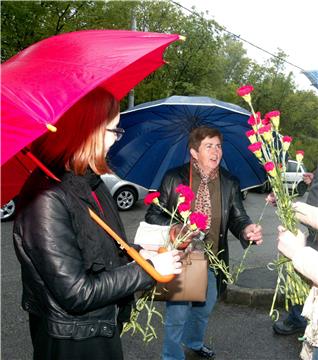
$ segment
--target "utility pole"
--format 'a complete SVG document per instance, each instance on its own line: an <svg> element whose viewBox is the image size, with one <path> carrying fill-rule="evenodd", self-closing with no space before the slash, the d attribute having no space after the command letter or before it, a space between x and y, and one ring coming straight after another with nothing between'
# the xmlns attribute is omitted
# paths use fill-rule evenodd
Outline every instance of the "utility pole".
<svg viewBox="0 0 318 360"><path fill-rule="evenodd" d="M128 109L134 107L134 89L133 89L129 92L128 101ZM134 8L132 8L131 17L131 29L132 31L136 31L136 19L135 15Z"/></svg>

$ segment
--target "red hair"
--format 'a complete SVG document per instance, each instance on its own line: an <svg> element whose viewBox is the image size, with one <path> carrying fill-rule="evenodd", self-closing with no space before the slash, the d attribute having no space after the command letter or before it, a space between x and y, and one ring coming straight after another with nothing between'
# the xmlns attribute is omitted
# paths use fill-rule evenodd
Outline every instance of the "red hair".
<svg viewBox="0 0 318 360"><path fill-rule="evenodd" d="M105 159L106 153L104 137L105 138L106 127L119 113L119 103L112 95L102 88L96 88L81 99L68 110L58 121L56 125L57 129L55 133L48 131L33 143L31 149L32 153L36 156L50 169L54 172L59 173L68 170L72 170L77 175L84 175L89 166L96 174L101 174L110 172Z"/></svg>

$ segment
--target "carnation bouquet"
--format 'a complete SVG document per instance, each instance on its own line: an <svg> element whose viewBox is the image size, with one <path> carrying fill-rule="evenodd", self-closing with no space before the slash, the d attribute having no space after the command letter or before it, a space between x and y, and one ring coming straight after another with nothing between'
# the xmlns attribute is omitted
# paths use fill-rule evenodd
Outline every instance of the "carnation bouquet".
<svg viewBox="0 0 318 360"><path fill-rule="evenodd" d="M218 256L221 253L215 254L212 249L212 245L203 241L207 224L207 216L203 213L191 211L191 202L196 198L190 187L182 184L179 184L175 190L178 195L178 201L175 209L171 212L162 206L159 201L160 193L158 192L151 193L146 197L144 201L146 205L154 204L159 207L162 211L170 216L170 230L169 235L163 248L159 248L159 251L165 251L168 249L175 248L181 250L187 249L189 252L196 249L203 250L208 259L209 267L213 269L216 275L221 270L225 276L227 283L233 283L238 277L239 273L243 271L243 267L242 267L246 254L243 258L241 263L237 271L236 275L233 276L230 272L229 268L222 259L221 261Z"/></svg>
<svg viewBox="0 0 318 360"><path fill-rule="evenodd" d="M203 238L203 233L207 225L207 216L199 212L191 212L191 204L195 197L193 192L190 187L182 184L179 184L175 190L178 195L177 205L173 211L171 212L162 206L159 201L160 193L158 192L149 193L144 200L145 204L148 205L153 204L161 209L165 213L170 216L170 227L169 236L166 240L164 246L158 250L163 251L167 249L175 248L181 250L186 249L191 243L194 238L199 239Z"/></svg>
<svg viewBox="0 0 318 360"><path fill-rule="evenodd" d="M298 231L298 223L292 205L292 201L295 196L296 184L294 184L290 193L287 185L283 181L286 175L286 166L288 154L288 150L292 140L291 136L283 135L279 132L280 120L280 112L276 110L267 113L262 120L260 113L254 111L251 99L251 94L254 89L250 84L237 89L237 94L243 98L248 104L252 113L248 121L252 129L245 133L250 142L249 149L258 159L265 169L269 181L276 200L277 210L277 214L284 227L296 235ZM274 318L278 313L274 308L277 297L278 291L284 294L286 311L288 308L288 303L295 304L303 304L309 292L309 287L303 279L295 270L290 260L280 254L277 260L269 265L270 270L274 268L278 270L278 278L270 314ZM296 152L296 158L298 166L298 171L304 155L304 151L300 150Z"/></svg>

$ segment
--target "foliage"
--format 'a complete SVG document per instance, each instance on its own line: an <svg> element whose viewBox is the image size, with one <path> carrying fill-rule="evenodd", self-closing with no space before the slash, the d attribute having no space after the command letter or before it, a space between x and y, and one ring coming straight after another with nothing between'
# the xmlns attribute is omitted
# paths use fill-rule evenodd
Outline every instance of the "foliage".
<svg viewBox="0 0 318 360"><path fill-rule="evenodd" d="M168 64L151 75L135 88L135 103L137 104L174 95L189 95L210 96L221 100L243 105L242 100L234 98L235 89L243 83L253 83L258 89L254 99L254 104L259 111L264 112L270 108L279 108L283 118L282 129L301 141L306 140L303 145L306 151L305 163L310 171L317 165L318 109L318 98L313 91L297 91L292 74L285 74L284 63L288 56L278 48L276 57L261 65L249 59L241 41L226 34L215 21L205 19L200 15L184 13L176 4L167 1L1 1L2 48L1 61L6 60L31 44L44 38L64 32L86 29L131 29L132 11L136 18L137 30L146 31L176 33L186 36L186 41L173 44L166 50L165 57ZM127 97L122 103L123 111L127 106Z"/></svg>

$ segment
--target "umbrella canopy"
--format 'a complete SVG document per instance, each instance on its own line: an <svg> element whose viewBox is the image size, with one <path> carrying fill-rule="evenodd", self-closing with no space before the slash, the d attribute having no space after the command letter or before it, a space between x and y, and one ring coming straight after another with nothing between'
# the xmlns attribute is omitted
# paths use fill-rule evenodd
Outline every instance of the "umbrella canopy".
<svg viewBox="0 0 318 360"><path fill-rule="evenodd" d="M62 34L41 41L27 48L1 65L2 82L1 87L1 165L5 163L22 149L44 133L50 125L55 124L60 117L81 98L96 87L101 86L110 92L119 100L148 75L164 63L162 56L165 49L170 43L179 39L178 35L131 31L111 30L89 30ZM17 188L6 195L6 188L2 188L2 205L11 199L8 197L20 190ZM5 173L13 173L11 167L15 167L16 159L13 165L6 165Z"/></svg>
<svg viewBox="0 0 318 360"><path fill-rule="evenodd" d="M190 131L194 128L200 126L207 126L219 129L223 135L223 156L222 165L238 178L242 190L262 184L265 180L265 173L255 157L248 149L249 142L245 134L246 131L251 129L247 122L250 115L248 111L236 105L220 101L207 97L172 96L168 98L139 105L121 114L120 126L125 129L125 136L112 147L109 156L112 168L121 177L150 189L158 189L165 172L169 169L183 164L189 161L190 157L188 146L188 139Z"/></svg>

